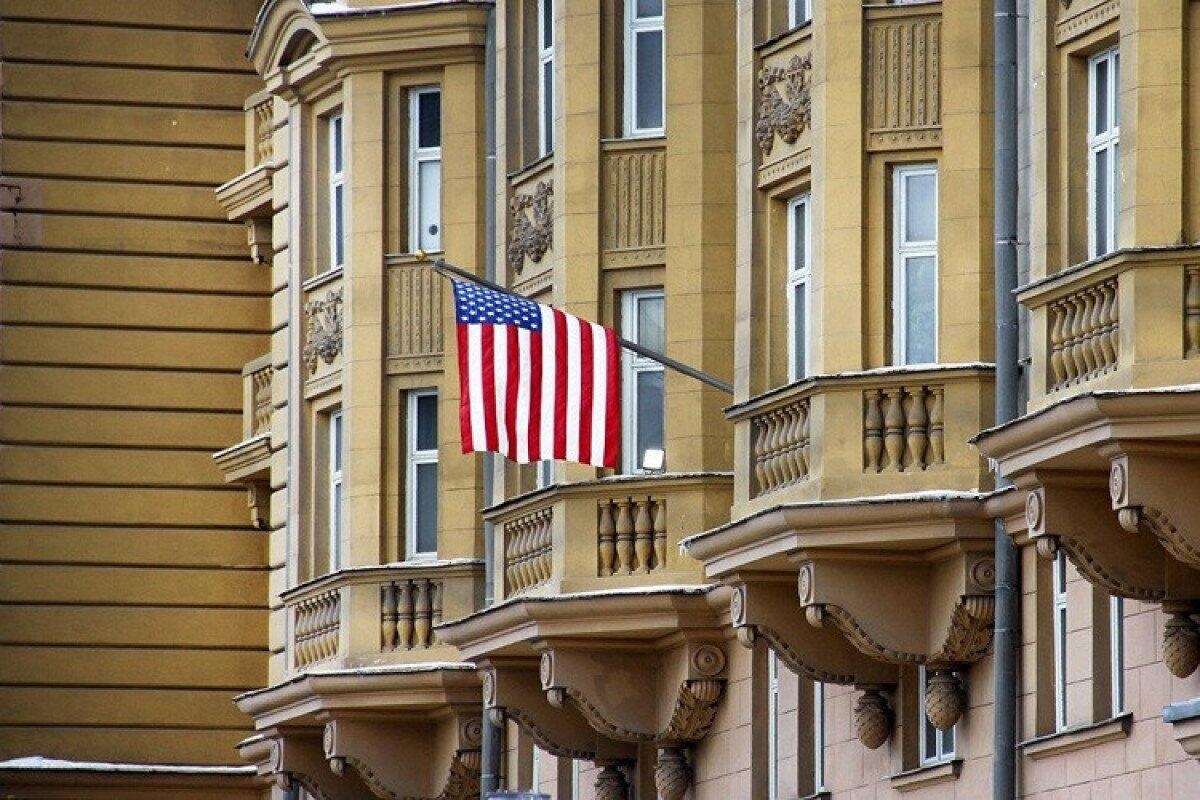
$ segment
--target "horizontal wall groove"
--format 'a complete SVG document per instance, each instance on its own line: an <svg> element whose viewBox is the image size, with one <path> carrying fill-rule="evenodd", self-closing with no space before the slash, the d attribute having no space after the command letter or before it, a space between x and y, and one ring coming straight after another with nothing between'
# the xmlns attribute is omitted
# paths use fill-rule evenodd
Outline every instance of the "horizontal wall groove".
<svg viewBox="0 0 1200 800"><path fill-rule="evenodd" d="M142 23L123 21L119 22L89 19L77 19L53 17L34 17L14 15L1 15L0 23L12 22L17 23L78 26L88 28L110 28L187 33L216 34L249 37L253 30L244 28L233 28L173 25Z"/></svg>
<svg viewBox="0 0 1200 800"><path fill-rule="evenodd" d="M199 66L200 65L183 66L168 64L137 62L98 61L53 59L25 58L5 58L5 64L18 65L75 67L92 70L101 69L119 69L177 73L190 73L208 75L243 77L255 77L256 73L248 63L245 69Z"/></svg>
<svg viewBox="0 0 1200 800"><path fill-rule="evenodd" d="M256 299L270 302L271 292L228 291L216 289L182 289L166 286L161 287L149 286L131 286L69 282L47 282L16 280L0 280L0 286L20 286L30 288L53 289L77 289L127 293L139 293L190 296L200 299L209 298ZM22 326L33 327L102 328L107 327L90 324L72 324L13 322L3 322L5 326L18 327ZM122 326L123 329L131 330L197 332L221 333L230 331L209 328L199 329ZM277 332L287 325L282 326L246 331L257 336Z"/></svg>
<svg viewBox="0 0 1200 800"><path fill-rule="evenodd" d="M207 143L194 143L145 139L109 139L73 137L16 135L6 134L4 140L14 142L47 143L58 143L88 145L123 146L188 150L206 150L222 152L239 153L244 152L244 146Z"/></svg>
<svg viewBox="0 0 1200 800"><path fill-rule="evenodd" d="M116 107L170 109L184 111L205 111L245 113L245 109L239 105L229 105L194 103L177 103L153 101L109 100L94 97L84 98L65 98L53 96L8 94L0 94L0 100L4 101L54 103L77 105L98 105Z"/></svg>

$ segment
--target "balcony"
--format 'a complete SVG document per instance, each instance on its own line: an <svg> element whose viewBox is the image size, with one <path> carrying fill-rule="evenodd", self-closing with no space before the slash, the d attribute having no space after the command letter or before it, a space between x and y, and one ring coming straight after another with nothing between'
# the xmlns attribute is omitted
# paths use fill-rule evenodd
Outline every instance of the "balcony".
<svg viewBox="0 0 1200 800"><path fill-rule="evenodd" d="M1168 247L1119 251L1031 283L1019 291L1018 298L1032 313L1032 361L1030 411L1039 409L1078 394L1100 390L1128 390L1194 383L1200 363L1200 309L1200 266L1197 247Z"/></svg>
<svg viewBox="0 0 1200 800"><path fill-rule="evenodd" d="M248 222L253 247L256 231L270 241L271 196L272 178L275 171L273 98L266 90L250 96L245 103L245 168L244 172L216 189L217 198L230 220Z"/></svg>
<svg viewBox="0 0 1200 800"><path fill-rule="evenodd" d="M781 503L938 490L973 490L989 486L989 474L979 456L966 442L992 420L993 367L984 363L884 369L813 377L766 393L727 410L746 469L739 472L733 515L735 519Z"/></svg>
<svg viewBox="0 0 1200 800"><path fill-rule="evenodd" d="M332 669L419 662L457 661L457 651L439 641L432 630L437 624L469 614L482 604L483 562L472 558L438 562L406 562L370 567L349 568L303 583L281 595L287 614L289 669L299 672L318 664Z"/></svg>
<svg viewBox="0 0 1200 800"><path fill-rule="evenodd" d="M483 517L494 524L495 552L503 555L503 568L496 571L494 588L497 599L599 590L703 582L703 574L697 564L679 555L678 542L687 536L727 522L733 478L727 473L688 473L648 476L625 476L554 486L523 495L488 509Z"/></svg>
<svg viewBox="0 0 1200 800"><path fill-rule="evenodd" d="M270 435L273 406L272 398L274 371L270 354L265 354L246 364L242 369L243 384L242 442L214 454L213 459L228 483L243 483L248 489L252 521L256 527L265 529L269 491L268 486L271 450Z"/></svg>

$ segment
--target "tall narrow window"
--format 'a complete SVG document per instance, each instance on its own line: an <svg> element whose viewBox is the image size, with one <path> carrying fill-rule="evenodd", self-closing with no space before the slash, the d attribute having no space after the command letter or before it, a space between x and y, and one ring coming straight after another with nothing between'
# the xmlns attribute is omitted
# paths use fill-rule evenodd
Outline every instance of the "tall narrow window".
<svg viewBox="0 0 1200 800"><path fill-rule="evenodd" d="M768 728L767 749L768 773L768 800L779 800L779 709L780 705L779 666L777 654L772 650L768 652L767 672L768 698L767 724Z"/></svg>
<svg viewBox="0 0 1200 800"><path fill-rule="evenodd" d="M811 0L788 0L789 18L789 27L794 28L811 20Z"/></svg>
<svg viewBox="0 0 1200 800"><path fill-rule="evenodd" d="M623 471L629 473L662 468L661 457L664 444L664 367L656 361L625 351L623 355L624 369ZM657 352L664 350L664 297L661 290L628 291L623 295L622 312L622 336Z"/></svg>
<svg viewBox="0 0 1200 800"><path fill-rule="evenodd" d="M824 707L825 691L823 682L813 681L813 744L814 792L819 793L825 791L825 714Z"/></svg>
<svg viewBox="0 0 1200 800"><path fill-rule="evenodd" d="M655 136L664 134L665 122L665 34L663 8L664 0L626 0L625 87L625 131L627 136Z"/></svg>
<svg viewBox="0 0 1200 800"><path fill-rule="evenodd" d="M1123 601L1121 597L1112 596L1110 600L1110 635L1111 669L1110 683L1111 687L1111 715L1115 716L1125 711L1124 647L1124 628Z"/></svg>
<svg viewBox="0 0 1200 800"><path fill-rule="evenodd" d="M554 0L538 0L539 83L538 89L539 111L539 155L546 155L553 150L554 95L553 90L554 55L554 27L553 16Z"/></svg>
<svg viewBox="0 0 1200 800"><path fill-rule="evenodd" d="M434 390L421 390L408 393L406 509L407 527L407 554L409 559L436 558L437 546L438 460L438 396Z"/></svg>
<svg viewBox="0 0 1200 800"><path fill-rule="evenodd" d="M344 511L344 482L343 477L344 455L344 446L343 415L341 409L329 413L328 424L328 454L329 474L328 497L328 514L329 572L340 570Z"/></svg>
<svg viewBox="0 0 1200 800"><path fill-rule="evenodd" d="M922 713L922 722L920 732L920 741L921 763L926 764L938 763L952 759L955 754L955 727L945 731L940 730L929 721L928 716ZM927 668L922 664L919 668L919 697L917 708L923 710L926 706L927 680Z"/></svg>
<svg viewBox="0 0 1200 800"><path fill-rule="evenodd" d="M809 375L809 345L811 268L810 263L810 196L805 194L791 202L788 207L788 275L787 280L789 332L789 380L798 380Z"/></svg>
<svg viewBox="0 0 1200 800"><path fill-rule="evenodd" d="M1092 56L1089 60L1088 114L1088 184L1089 256L1095 258L1116 250L1117 238L1119 159L1119 50L1114 47Z"/></svg>
<svg viewBox="0 0 1200 800"><path fill-rule="evenodd" d="M893 201L893 252L892 331L894 364L934 363L937 359L938 177L936 164L896 167L894 174Z"/></svg>
<svg viewBox="0 0 1200 800"><path fill-rule="evenodd" d="M439 251L441 247L441 93L439 88L422 88L410 90L410 170L409 174L410 198L410 241L412 250Z"/></svg>
<svg viewBox="0 0 1200 800"><path fill-rule="evenodd" d="M554 483L554 461L549 459L536 462L536 488L540 489L550 486Z"/></svg>
<svg viewBox="0 0 1200 800"><path fill-rule="evenodd" d="M1054 653L1055 724L1057 731L1067 728L1067 688L1066 684L1067 666L1067 589L1066 560L1064 552L1059 550L1053 562L1053 619Z"/></svg>
<svg viewBox="0 0 1200 800"><path fill-rule="evenodd" d="M329 181L328 194L330 207L329 213L330 269L342 268L345 258L345 221L344 126L344 118L341 112L328 117L328 147Z"/></svg>

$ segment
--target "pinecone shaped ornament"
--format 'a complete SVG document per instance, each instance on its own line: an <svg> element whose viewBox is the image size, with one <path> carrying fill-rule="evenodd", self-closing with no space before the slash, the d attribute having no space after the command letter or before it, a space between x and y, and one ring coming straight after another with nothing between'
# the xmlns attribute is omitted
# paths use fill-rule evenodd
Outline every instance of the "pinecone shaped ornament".
<svg viewBox="0 0 1200 800"><path fill-rule="evenodd" d="M862 744L872 750L877 749L887 741L891 734L893 719L891 710L878 688L867 688L854 707L854 722L857 735Z"/></svg>
<svg viewBox="0 0 1200 800"><path fill-rule="evenodd" d="M928 719L938 730L945 731L953 727L962 716L966 709L967 700L965 688L960 677L950 670L936 670L929 672L927 676L925 710Z"/></svg>
<svg viewBox="0 0 1200 800"><path fill-rule="evenodd" d="M1163 659L1170 672L1178 678L1187 678L1200 666L1200 629L1187 612L1175 611L1166 622L1163 641Z"/></svg>

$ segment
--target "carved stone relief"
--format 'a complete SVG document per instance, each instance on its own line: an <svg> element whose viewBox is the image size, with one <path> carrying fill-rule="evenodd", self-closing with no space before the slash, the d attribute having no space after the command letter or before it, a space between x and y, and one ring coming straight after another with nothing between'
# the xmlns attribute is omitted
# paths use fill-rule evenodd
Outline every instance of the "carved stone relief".
<svg viewBox="0 0 1200 800"><path fill-rule="evenodd" d="M792 57L786 66L768 66L761 69L758 76L759 100L758 119L755 129L755 138L764 156L771 154L777 134L786 144L794 144L811 124L811 55L796 55Z"/></svg>
<svg viewBox="0 0 1200 800"><path fill-rule="evenodd" d="M315 373L320 361L330 365L342 351L343 341L343 317L342 313L343 291L339 289L327 292L323 299L310 301L305 307L307 322L306 340L302 355L309 374Z"/></svg>
<svg viewBox="0 0 1200 800"><path fill-rule="evenodd" d="M869 145L872 149L892 149L940 144L940 18L932 16L881 19L870 22L867 34L866 104Z"/></svg>
<svg viewBox="0 0 1200 800"><path fill-rule="evenodd" d="M538 264L553 245L553 232L552 209L553 181L539 181L533 193L514 194L510 202L510 238L507 255L510 268L518 274L523 270L525 258Z"/></svg>

